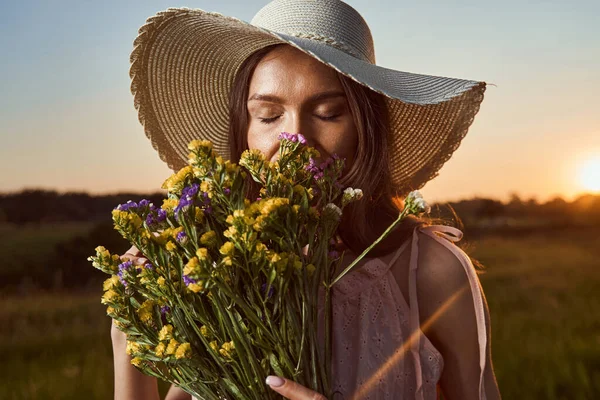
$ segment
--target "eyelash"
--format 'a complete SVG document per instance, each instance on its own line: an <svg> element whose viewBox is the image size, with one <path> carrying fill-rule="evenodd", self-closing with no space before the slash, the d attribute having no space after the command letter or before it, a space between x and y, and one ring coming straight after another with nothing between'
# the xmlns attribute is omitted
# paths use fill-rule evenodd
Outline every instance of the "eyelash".
<svg viewBox="0 0 600 400"><path fill-rule="evenodd" d="M276 121L280 116L275 116L277 117L267 118L259 118L262 124L270 124ZM316 116L320 119L324 121L332 121L336 119L341 115L339 114L335 114L337 115L327 116L328 117L320 116Z"/></svg>

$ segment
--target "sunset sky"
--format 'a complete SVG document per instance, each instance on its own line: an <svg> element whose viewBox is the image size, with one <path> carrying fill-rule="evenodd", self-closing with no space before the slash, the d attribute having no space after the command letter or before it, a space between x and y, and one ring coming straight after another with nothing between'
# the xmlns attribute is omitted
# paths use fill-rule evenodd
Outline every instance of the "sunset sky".
<svg viewBox="0 0 600 400"><path fill-rule="evenodd" d="M584 192L600 189L600 1L520 1L458 0L452 1L348 0L367 20L374 36L378 65L411 72L487 81L488 86L482 107L461 147L421 192L429 201L446 201L481 196L507 200L510 193L545 201L557 195L569 200ZM168 7L182 6L215 11L248 21L267 2L252 0L220 1L60 1L23 1L3 2L0 12L0 193L27 188L39 188L100 193L123 191L147 192L157 189L170 172L155 153L138 122L129 88L129 54L138 29L148 17Z"/></svg>

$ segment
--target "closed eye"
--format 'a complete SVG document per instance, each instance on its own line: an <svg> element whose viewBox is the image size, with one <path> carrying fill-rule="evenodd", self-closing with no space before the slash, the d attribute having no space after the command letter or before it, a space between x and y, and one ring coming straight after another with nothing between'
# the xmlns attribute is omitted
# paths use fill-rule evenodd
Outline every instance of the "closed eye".
<svg viewBox="0 0 600 400"><path fill-rule="evenodd" d="M334 114L336 115L326 116L317 115L318 118L324 121L332 121L338 118L342 114Z"/></svg>
<svg viewBox="0 0 600 400"><path fill-rule="evenodd" d="M270 124L276 121L280 116L275 116L277 117L267 118L259 118L261 122L262 123L266 124Z"/></svg>

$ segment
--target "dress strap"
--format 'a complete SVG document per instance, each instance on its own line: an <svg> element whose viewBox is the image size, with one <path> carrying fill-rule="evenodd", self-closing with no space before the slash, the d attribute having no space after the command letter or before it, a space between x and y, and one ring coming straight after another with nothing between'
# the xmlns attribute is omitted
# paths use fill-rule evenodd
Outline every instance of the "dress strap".
<svg viewBox="0 0 600 400"><path fill-rule="evenodd" d="M483 375L485 367L487 338L484 313L483 301L479 282L470 258L457 246L452 243L462 240L463 233L458 229L443 225L433 225L421 228L416 228L413 233L409 272L410 325L411 335L411 353L414 359L416 379L415 399L423 400L422 375L420 355L420 326L417 296L418 238L418 229L449 249L460 261L467 275L473 297L478 334L480 361L480 374L479 387L480 399L485 399L483 383Z"/></svg>

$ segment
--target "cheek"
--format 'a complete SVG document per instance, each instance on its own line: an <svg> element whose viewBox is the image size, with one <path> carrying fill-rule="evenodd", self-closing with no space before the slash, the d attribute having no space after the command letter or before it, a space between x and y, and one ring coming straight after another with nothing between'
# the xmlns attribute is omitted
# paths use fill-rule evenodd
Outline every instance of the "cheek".
<svg viewBox="0 0 600 400"><path fill-rule="evenodd" d="M279 142L278 138L279 134L279 130L275 128L264 126L263 124L250 122L248 127L247 140L249 149L256 149L265 154L267 159L272 159L277 153L279 146Z"/></svg>
<svg viewBox="0 0 600 400"><path fill-rule="evenodd" d="M322 146L329 156L336 154L340 157L346 159L346 166L347 168L352 165L358 144L358 136L353 122L348 122L337 127L328 134L324 135L325 137L321 144Z"/></svg>

